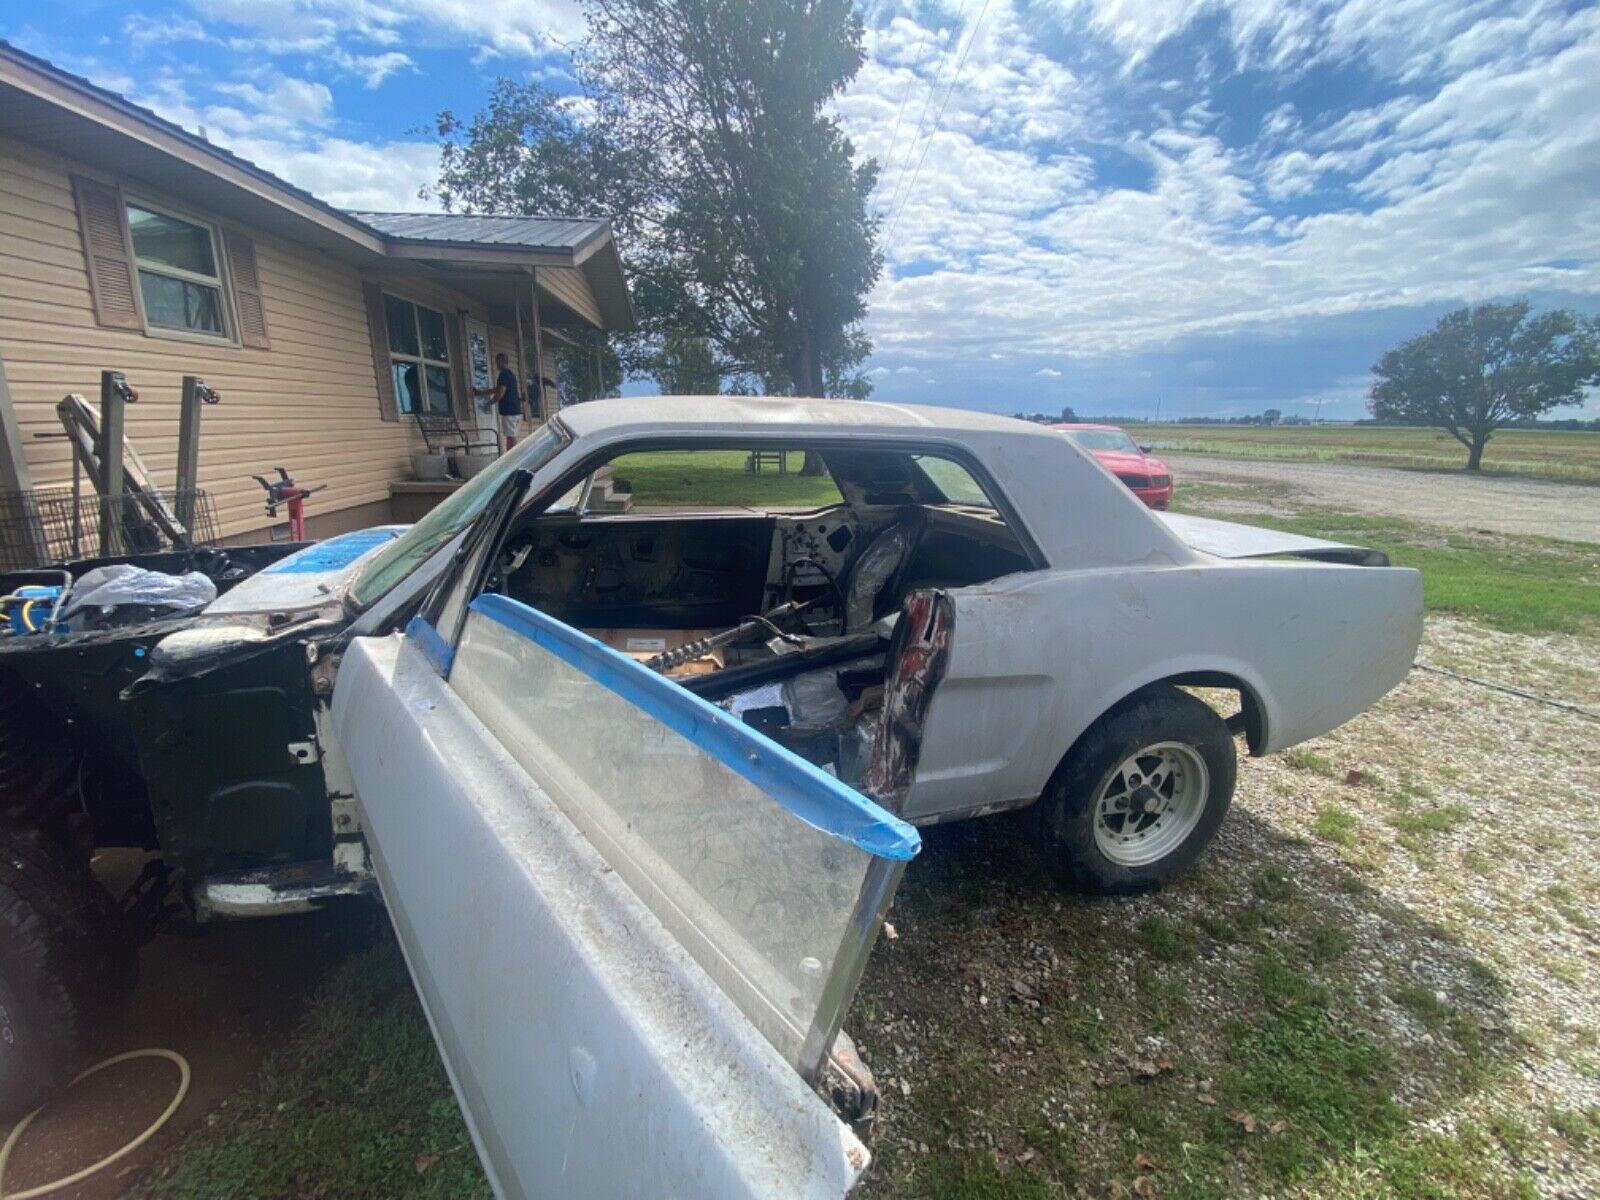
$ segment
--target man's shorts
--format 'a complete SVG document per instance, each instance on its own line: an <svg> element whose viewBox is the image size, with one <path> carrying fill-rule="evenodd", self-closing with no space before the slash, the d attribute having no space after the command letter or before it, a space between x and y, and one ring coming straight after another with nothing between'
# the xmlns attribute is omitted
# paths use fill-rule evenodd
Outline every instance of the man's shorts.
<svg viewBox="0 0 1600 1200"><path fill-rule="evenodd" d="M517 438L521 436L522 415L518 414L499 414L498 417L500 433L503 439Z"/></svg>

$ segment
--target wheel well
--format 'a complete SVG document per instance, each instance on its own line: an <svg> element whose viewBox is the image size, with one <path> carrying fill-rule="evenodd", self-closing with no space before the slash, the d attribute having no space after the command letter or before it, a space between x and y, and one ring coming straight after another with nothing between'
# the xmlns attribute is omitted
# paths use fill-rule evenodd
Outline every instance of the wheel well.
<svg viewBox="0 0 1600 1200"><path fill-rule="evenodd" d="M1222 689L1237 692L1240 700L1240 710L1226 719L1231 730L1244 732L1251 755L1260 755L1266 743L1266 720L1264 708L1252 689L1238 677L1222 671L1192 671L1153 681L1149 686L1165 685Z"/></svg>

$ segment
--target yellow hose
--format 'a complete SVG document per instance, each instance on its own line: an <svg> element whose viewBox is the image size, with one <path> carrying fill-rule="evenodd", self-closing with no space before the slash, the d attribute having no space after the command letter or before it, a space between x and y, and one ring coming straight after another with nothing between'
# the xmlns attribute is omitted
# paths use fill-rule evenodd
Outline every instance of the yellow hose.
<svg viewBox="0 0 1600 1200"><path fill-rule="evenodd" d="M102 1070L127 1061L142 1058L164 1058L176 1064L180 1073L180 1081L175 1096L163 1112L142 1133L119 1149L89 1166L66 1177L19 1192L7 1193L4 1187L4 1176L11 1154L29 1125L44 1110L44 1105L25 1116L12 1130L0 1148L0 1200L31 1200L81 1182L131 1153L145 1143L173 1116L188 1092L191 1081L191 1067L181 1054L166 1048L148 1048L126 1052L106 1059L84 1070L72 1082L69 1087Z"/></svg>

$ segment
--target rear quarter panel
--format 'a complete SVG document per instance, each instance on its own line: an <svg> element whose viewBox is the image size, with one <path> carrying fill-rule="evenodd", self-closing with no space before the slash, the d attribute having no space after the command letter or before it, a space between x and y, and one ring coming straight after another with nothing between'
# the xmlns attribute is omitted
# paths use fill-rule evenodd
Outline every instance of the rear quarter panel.
<svg viewBox="0 0 1600 1200"><path fill-rule="evenodd" d="M912 820L934 820L991 805L1023 801L1039 795L1062 757L1087 727L1114 704L1149 683L1193 672L1221 672L1242 680L1262 707L1266 726L1263 753L1325 733L1365 710L1407 676L1421 635L1421 577L1413 570L1273 560L1234 562L1209 559L1188 564L1048 572L1011 576L980 587L954 590L955 627L949 668L930 709L915 779L903 815Z"/></svg>

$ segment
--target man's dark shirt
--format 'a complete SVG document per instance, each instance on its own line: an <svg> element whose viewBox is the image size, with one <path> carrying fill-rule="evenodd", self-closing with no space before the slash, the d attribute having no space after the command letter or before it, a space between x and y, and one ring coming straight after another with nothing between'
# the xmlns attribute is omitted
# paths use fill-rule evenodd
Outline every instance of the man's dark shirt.
<svg viewBox="0 0 1600 1200"><path fill-rule="evenodd" d="M498 405L498 414L506 416L515 416L522 412L522 400L517 376L508 367L500 370L496 383L496 388L505 388Z"/></svg>

